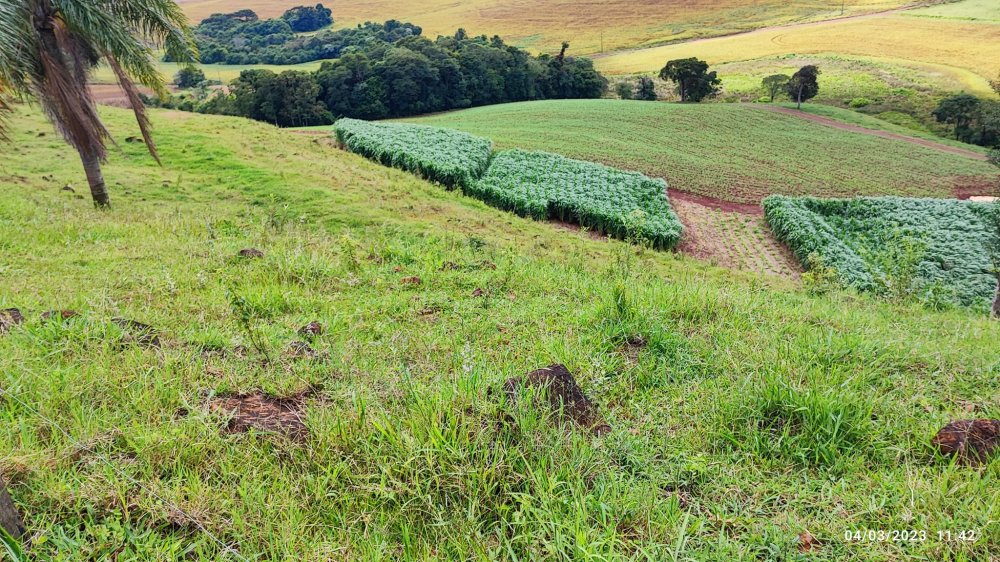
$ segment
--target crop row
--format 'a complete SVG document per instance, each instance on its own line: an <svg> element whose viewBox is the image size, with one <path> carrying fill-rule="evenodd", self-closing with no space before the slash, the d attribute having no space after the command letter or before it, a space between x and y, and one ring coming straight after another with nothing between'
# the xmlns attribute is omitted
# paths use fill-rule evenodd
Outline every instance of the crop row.
<svg viewBox="0 0 1000 562"><path fill-rule="evenodd" d="M807 269L821 265L834 269L842 284L866 291L885 290L885 279L899 271L886 271L890 267L899 267L909 257L913 262L914 290L918 292L943 291L942 298L957 304L979 308L988 307L998 283L993 275L985 244L992 232L987 217L990 210L989 205L949 199L923 199L891 197L843 199L823 199L803 197L770 196L763 201L765 215L776 236L789 247ZM907 251L894 246L911 247L911 255L907 256ZM888 254L901 259L887 260Z"/></svg>
<svg viewBox="0 0 1000 562"><path fill-rule="evenodd" d="M455 130L417 125L375 123L343 118L334 125L338 140L349 150L386 165L410 171L448 186L461 188L468 194L500 208L537 219L556 218L576 223L618 238L644 240L661 249L673 248L680 240L682 224L668 202L664 181L598 164L570 159L550 153L515 150L499 153L491 159L492 142Z"/></svg>
<svg viewBox="0 0 1000 562"><path fill-rule="evenodd" d="M340 119L335 125L334 129L340 143L353 152L388 166L405 170L450 187L468 186L486 171L492 152L491 141L455 130L419 125L377 123L352 119Z"/></svg>
<svg viewBox="0 0 1000 562"><path fill-rule="evenodd" d="M681 223L669 204L664 181L594 163L574 160L550 153L525 151L516 149L497 154L484 176L467 189L468 193L495 206L537 219L556 218L576 223L619 238L634 238L646 240L659 248L672 248L679 242L682 230Z"/></svg>

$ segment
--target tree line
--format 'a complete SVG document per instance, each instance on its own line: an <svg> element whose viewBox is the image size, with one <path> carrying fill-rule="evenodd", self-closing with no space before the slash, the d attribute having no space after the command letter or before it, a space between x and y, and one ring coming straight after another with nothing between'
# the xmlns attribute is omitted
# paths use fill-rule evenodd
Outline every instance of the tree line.
<svg viewBox="0 0 1000 562"><path fill-rule="evenodd" d="M470 37L461 29L452 36L442 36L433 41L419 35L406 37L393 42L377 41L362 49L353 49L336 60L324 62L317 72L246 70L225 89L219 91L197 106L180 108L208 113L243 116L281 126L305 126L330 124L337 118L381 119L508 102L548 99L600 98L607 89L607 81L594 67L591 59L568 56L569 43L564 43L559 54L533 56L525 51L506 44L498 37ZM372 28L388 26L384 24L365 24Z"/></svg>

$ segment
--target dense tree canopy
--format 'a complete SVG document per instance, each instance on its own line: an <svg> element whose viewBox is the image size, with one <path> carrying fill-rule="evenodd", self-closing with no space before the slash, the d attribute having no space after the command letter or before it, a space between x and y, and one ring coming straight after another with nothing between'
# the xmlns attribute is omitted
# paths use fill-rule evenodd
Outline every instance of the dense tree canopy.
<svg viewBox="0 0 1000 562"><path fill-rule="evenodd" d="M984 146L1000 146L1000 102L993 100L981 99L969 94L959 94L943 99L932 113L937 121L953 125L956 139L961 141Z"/></svg>
<svg viewBox="0 0 1000 562"><path fill-rule="evenodd" d="M801 107L801 103L815 97L819 91L818 77L821 71L815 65L807 65L799 69L785 85L786 92L792 100L795 100L798 106Z"/></svg>
<svg viewBox="0 0 1000 562"><path fill-rule="evenodd" d="M295 7L287 11L282 15L282 19L287 22L293 31L298 33L315 31L333 24L332 11L322 4L318 4L314 7L304 6Z"/></svg>
<svg viewBox="0 0 1000 562"><path fill-rule="evenodd" d="M705 98L713 95L718 92L721 80L717 78L716 71L708 72L708 63L692 57L693 58L670 60L660 72L661 79L675 82L682 102L692 101L699 102Z"/></svg>
<svg viewBox="0 0 1000 562"><path fill-rule="evenodd" d="M339 117L374 119L405 116L467 107L526 100L569 98L598 98L607 90L607 80L594 69L591 60L567 56L568 45L556 56L545 55L534 57L525 51L507 45L498 37L470 37L460 31L453 36L439 37L434 41L406 33L395 41L372 40L365 48L352 48L337 60L326 62L313 74L296 73L295 79L283 82L259 71L245 72L234 82L231 91L208 101L200 111L241 115L285 126L331 121ZM387 22L383 25L366 24L363 29L415 29L407 24ZM289 109L276 100L292 96L304 97L308 100ZM309 79L317 89L306 88L302 81ZM281 94L274 94L274 90L286 90Z"/></svg>

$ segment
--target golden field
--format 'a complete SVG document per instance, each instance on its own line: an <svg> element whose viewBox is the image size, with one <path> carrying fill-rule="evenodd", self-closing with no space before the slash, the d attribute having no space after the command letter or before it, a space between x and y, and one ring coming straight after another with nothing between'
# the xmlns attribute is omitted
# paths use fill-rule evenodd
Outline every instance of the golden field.
<svg viewBox="0 0 1000 562"><path fill-rule="evenodd" d="M623 52L598 58L597 65L602 72L613 74L628 74L657 71L668 60L694 56L715 64L789 54L833 54L875 58L899 64L921 65L952 74L971 90L983 93L989 92L986 78L995 78L1000 71L1000 25L989 21L918 17L900 14L889 14L855 18L847 20L806 24L774 29L765 29L739 35Z"/></svg>
<svg viewBox="0 0 1000 562"><path fill-rule="evenodd" d="M669 41L724 35L783 23L829 19L841 15L841 3L829 0L807 0L792 2L784 0L586 0L581 2L564 0L471 0L460 2L452 0L424 0L405 2L389 0L340 0L326 2L333 9L337 27L363 22L395 19L412 22L424 27L426 35L452 34L460 26L472 34L500 35L513 44L537 51L556 51L563 40L570 41L574 52L580 54L660 44ZM314 3L316 0L178 0L194 23L213 13L249 8L263 17L273 17L294 6ZM854 0L846 2L844 13L850 15L893 9L912 3L905 0Z"/></svg>

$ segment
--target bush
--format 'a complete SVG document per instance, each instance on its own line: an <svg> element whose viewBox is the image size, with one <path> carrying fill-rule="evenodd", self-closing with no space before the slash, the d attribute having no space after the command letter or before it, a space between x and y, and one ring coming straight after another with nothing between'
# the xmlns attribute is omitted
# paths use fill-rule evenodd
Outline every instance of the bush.
<svg viewBox="0 0 1000 562"><path fill-rule="evenodd" d="M576 223L615 237L648 242L657 248L673 248L681 238L682 226L669 204L664 181L594 163L579 161L543 152L530 152L517 149L497 154L485 175L467 189L470 194L498 207L537 219L556 218Z"/></svg>
<svg viewBox="0 0 1000 562"><path fill-rule="evenodd" d="M857 97L852 99L848 102L848 106L852 108L860 108L865 107L871 104L871 102L869 99L862 97Z"/></svg>
<svg viewBox="0 0 1000 562"><path fill-rule="evenodd" d="M412 172L450 187L463 187L471 185L486 170L492 151L491 141L458 131L419 125L376 123L352 119L341 119L335 123L335 132L339 141L350 151L389 166Z"/></svg>
<svg viewBox="0 0 1000 562"><path fill-rule="evenodd" d="M988 221L989 206L968 201L890 197L845 199L821 199L806 197L771 196L764 200L763 205L768 222L778 238L788 246L807 269L823 266L834 269L843 285L898 299L912 297L933 302L935 307L943 306L947 300L959 305L988 310L997 281L990 273L990 264L984 244L993 233Z"/></svg>

